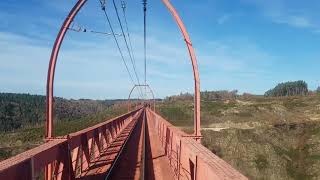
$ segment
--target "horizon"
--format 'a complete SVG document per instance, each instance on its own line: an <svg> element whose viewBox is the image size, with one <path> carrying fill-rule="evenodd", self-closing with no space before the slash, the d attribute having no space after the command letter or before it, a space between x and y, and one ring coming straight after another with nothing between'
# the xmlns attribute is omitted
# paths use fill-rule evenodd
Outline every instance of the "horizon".
<svg viewBox="0 0 320 180"><path fill-rule="evenodd" d="M320 13L316 8L320 6L320 2L314 0L310 3L304 3L300 1L278 0L271 0L266 3L258 0L240 0L230 3L223 1L181 2L173 0L174 4L181 16L190 34L197 55L200 73L201 91L210 90L214 91L226 89L230 90L237 89L241 94L245 92L261 95L279 83L301 79L307 82L310 90L316 89L320 84L319 77L320 35ZM45 95L46 89L46 77L50 54L56 36L62 23L75 1L42 1L22 2L15 0L8 2L0 1L0 81L1 85L0 92L17 93L27 93L41 95ZM125 99L132 87L112 38L107 36L94 35L89 33L78 33L69 31L67 34L58 59L55 83L55 96L70 99ZM190 62L184 42L172 18L160 1L148 2L148 68L147 72L148 82L155 90L156 97L163 98L168 96L177 95L182 92L193 92L193 80ZM140 2L127 1L127 17L133 43L139 77L143 80L143 61L142 6ZM87 4L80 12L75 22L89 29L110 32L97 2L89 0ZM113 9L108 9L116 32L120 32ZM29 12L28 8L34 9Z"/></svg>
<svg viewBox="0 0 320 180"><path fill-rule="evenodd" d="M127 100L127 98L118 98L100 99L88 98L84 97L76 98L71 98L59 96L54 96L57 98L61 98L69 100L94 100L98 101L119 100ZM229 90L225 89L222 89L218 90L201 90L201 94L203 92L213 92L226 91L230 92L233 91L237 91L237 95L241 96L247 93L248 94L250 94L254 96L263 96L265 95L265 91L263 94L256 94L249 92L244 92L238 93L240 92L236 89L231 89ZM42 96L46 96L46 94L37 94L26 92L16 93L18 92L1 92L0 90L0 94L18 94L25 95ZM191 92L183 92L181 91L180 93L168 95L164 97L155 97L155 99L161 99L161 100L174 96L178 96L182 94L189 94L193 95L195 93ZM308 88L308 91L311 92L317 91L317 89L312 89ZM277 84L285 83L287 82L280 82ZM139 98L134 98L130 100L134 100ZM271 87L273 88L267 89L270 90L276 87ZM294 81L286 81L289 82L296 82Z"/></svg>

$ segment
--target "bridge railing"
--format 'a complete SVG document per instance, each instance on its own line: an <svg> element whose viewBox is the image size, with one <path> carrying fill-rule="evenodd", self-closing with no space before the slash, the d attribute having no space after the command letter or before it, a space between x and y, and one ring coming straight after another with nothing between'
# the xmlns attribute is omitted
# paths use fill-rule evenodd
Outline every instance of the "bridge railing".
<svg viewBox="0 0 320 180"><path fill-rule="evenodd" d="M147 113L148 124L154 128L157 132L162 146L165 150L165 155L168 157L169 163L174 173L176 179L183 180L187 180L220 179L232 179L243 180L248 179L223 160L218 157L198 142L194 140L193 136L185 133L171 124L163 118L148 108Z"/></svg>
<svg viewBox="0 0 320 180"><path fill-rule="evenodd" d="M111 144L120 133L132 120L137 118L142 111L142 109L138 109L126 114L77 132L61 137L50 139L45 143L35 148L22 153L9 159L0 162L0 179L21 180L21 179L28 180L38 179L44 176L44 169L48 164L52 165L51 176L49 179L74 179L81 176L89 167L91 162L100 156L101 150L106 148L110 144Z"/></svg>

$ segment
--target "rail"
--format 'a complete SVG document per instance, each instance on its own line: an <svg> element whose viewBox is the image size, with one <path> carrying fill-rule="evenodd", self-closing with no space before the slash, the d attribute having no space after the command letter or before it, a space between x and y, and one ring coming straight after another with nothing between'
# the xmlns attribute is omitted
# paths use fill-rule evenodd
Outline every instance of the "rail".
<svg viewBox="0 0 320 180"><path fill-rule="evenodd" d="M115 160L114 160L110 169L109 169L107 174L105 178L106 180L110 179L112 172L114 169L119 160L119 158L122 154L123 151L127 144L127 143L131 137L131 136L133 132L136 128L136 126L138 122L139 121L136 121L133 128L131 130L128 136L122 145L120 151L117 155Z"/></svg>
<svg viewBox="0 0 320 180"><path fill-rule="evenodd" d="M146 111L144 111L143 118L143 123L142 127L143 135L142 150L141 155L142 153L141 160L141 164L140 168L141 166L140 173L140 180L144 180L145 178L145 166L146 150Z"/></svg>

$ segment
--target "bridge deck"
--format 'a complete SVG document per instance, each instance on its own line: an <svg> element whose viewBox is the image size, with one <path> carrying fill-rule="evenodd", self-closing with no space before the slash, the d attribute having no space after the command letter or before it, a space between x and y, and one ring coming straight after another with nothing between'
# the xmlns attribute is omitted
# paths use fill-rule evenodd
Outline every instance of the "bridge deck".
<svg viewBox="0 0 320 180"><path fill-rule="evenodd" d="M109 179L125 179L136 180L140 179L142 162L142 158L143 138L143 130L142 126L143 120L141 116L131 136L126 145L121 153L119 158L111 172Z"/></svg>
<svg viewBox="0 0 320 180"><path fill-rule="evenodd" d="M79 179L84 180L97 180L102 179L104 180L107 174L111 168L122 148L126 140L129 138L130 134L134 129L136 125L137 120L134 120L125 128L115 140L115 141L110 144L101 154L100 157L91 162L91 166L85 171L84 171Z"/></svg>
<svg viewBox="0 0 320 180"><path fill-rule="evenodd" d="M0 162L0 179L14 179L12 180L24 179L29 180L38 179L46 166L50 163L54 165L52 172L53 179L86 179L126 179L171 180L175 179L186 180L200 180L204 179L231 180L235 179L240 180L248 179L228 164L197 142L189 135L176 128L160 116L148 108L141 108L97 125L69 135L67 136L53 139L40 146L4 161Z"/></svg>
<svg viewBox="0 0 320 180"><path fill-rule="evenodd" d="M122 179L139 180L143 172L147 180L173 180L174 178L173 173L170 167L168 159L165 154L165 151L161 147L161 143L156 132L152 130L148 124L151 123L148 119L146 122L146 129L143 128L143 115L141 114L136 121L131 122L107 149L101 153L100 157L93 161L89 169L85 171L79 179L86 180L105 179L107 175L109 179ZM144 165L141 158L145 157L145 163ZM145 134L145 146L143 145L144 139ZM146 168L142 171L142 166ZM127 143L124 142L128 139ZM121 151L122 146L123 150ZM118 154L119 158L117 159Z"/></svg>
<svg viewBox="0 0 320 180"><path fill-rule="evenodd" d="M156 130L152 129L152 120L148 119L147 118L146 148L147 152L148 152L146 156L146 166L149 168L146 168L146 179L150 179L150 180L154 179L161 180L173 180L174 178L174 174L171 168L170 167L169 160L167 157L163 148L161 148L161 143L160 141Z"/></svg>

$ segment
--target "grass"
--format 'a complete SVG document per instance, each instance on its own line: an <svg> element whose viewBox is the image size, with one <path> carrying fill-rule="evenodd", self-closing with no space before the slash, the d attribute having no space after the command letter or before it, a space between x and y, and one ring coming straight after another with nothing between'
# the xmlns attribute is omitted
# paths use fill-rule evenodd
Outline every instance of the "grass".
<svg viewBox="0 0 320 180"><path fill-rule="evenodd" d="M312 160L315 160L320 161L320 155L311 155L308 157Z"/></svg>
<svg viewBox="0 0 320 180"><path fill-rule="evenodd" d="M7 149L0 149L0 160L3 159L7 158L11 156L11 151Z"/></svg>
<svg viewBox="0 0 320 180"><path fill-rule="evenodd" d="M207 124L213 125L216 123L228 126L229 122L236 124L255 122L260 124L254 129L250 130L233 128L216 132L209 130L202 131L203 138L202 142L204 146L220 157L231 164L242 173L247 175L253 179L265 179L286 177L297 180L312 179L318 179L320 176L320 158L318 151L320 144L319 142L320 128L319 122L309 123L304 113L306 111L316 114L319 113L317 106L320 102L320 96L311 97L307 96L301 97L261 98L242 100L249 103L240 103L231 101L227 103L220 101L201 101L201 124L204 128ZM163 111L166 115L165 118L172 121L174 125L180 124L186 121L190 122L190 127L192 127L192 109L186 103L176 102L172 102L161 107L163 108L174 107L170 113ZM280 124L284 126L278 127L274 124ZM268 176L273 172L276 176Z"/></svg>
<svg viewBox="0 0 320 180"><path fill-rule="evenodd" d="M157 108L162 117L163 117L168 120L176 126L192 126L193 124L193 112L191 108L185 103L170 102L170 103L163 105L165 104L162 104Z"/></svg>
<svg viewBox="0 0 320 180"><path fill-rule="evenodd" d="M292 98L286 98L288 99L284 99L283 102L283 106L284 106L290 110L292 110L296 108L302 107L306 107L309 105L304 102L300 100L302 99Z"/></svg>
<svg viewBox="0 0 320 180"><path fill-rule="evenodd" d="M191 101L168 101L158 105L157 109L159 114L176 126L193 126L193 105L192 107L193 102ZM222 101L205 101L201 102L201 124L204 125L208 125L212 123L212 121L216 119L224 116L222 113L223 111L236 107L236 103L232 101L226 103ZM249 114L248 113L243 115L245 116Z"/></svg>
<svg viewBox="0 0 320 180"><path fill-rule="evenodd" d="M266 157L264 156L266 155L258 154L256 157L255 161L256 165L257 168L261 171L266 169L269 165L269 163Z"/></svg>
<svg viewBox="0 0 320 180"><path fill-rule="evenodd" d="M221 158L223 158L223 151L221 147L217 144L214 143L212 138L211 138L213 135L211 131L208 131L206 130L201 132L203 137L202 141L202 145L209 149L212 152L216 155Z"/></svg>
<svg viewBox="0 0 320 180"><path fill-rule="evenodd" d="M315 146L308 144L310 140L310 139L313 132L313 129L317 129L316 125L310 124L311 125L304 127L308 130L307 131L303 130L298 134L296 136L297 145L295 146L288 147L286 148L277 146L273 146L276 153L286 161L286 169L288 174L292 179L299 180L306 180L314 178L315 174L311 174L308 172L308 168L313 166L319 159L320 161L320 156L318 155L311 155L310 150Z"/></svg>
<svg viewBox="0 0 320 180"><path fill-rule="evenodd" d="M241 117L253 117L253 114L247 111L241 111L243 112L239 112L237 115Z"/></svg>
<svg viewBox="0 0 320 180"><path fill-rule="evenodd" d="M245 99L251 103L245 104L239 104L235 101L231 101L227 103L222 101L201 101L201 125L206 126L207 124L222 123L228 125L229 122L236 124L256 122L261 124L254 129L250 129L232 128L216 132L208 130L202 131L203 138L202 143L211 151L231 164L241 172L256 180L260 178L265 179L271 178L265 173L275 172L279 172L286 177L293 179L308 179L320 176L310 173L309 169L314 166L319 169L320 154L316 154L320 144L317 138L320 134L320 126L318 122L311 124L304 122L304 119L299 120L300 114L306 110L313 110L314 104L320 104L320 96L314 99L310 97L259 98L253 99ZM183 126L185 131L192 132L193 122L193 101L168 101L157 104L157 112L166 119L176 126ZM68 120L58 121L55 125L55 131L56 135L63 135L83 129L125 112L120 110L109 109L103 113L95 116L87 117L75 120ZM14 146L23 144L25 149L33 147L28 143L32 142L36 143L42 141L44 133L43 125L37 127L22 129L17 132L5 134L0 134L0 142L6 145ZM9 156L18 152L12 152L7 148L0 148L0 156ZM283 115L279 116L274 110L277 105L285 107ZM284 126L277 127L272 125L282 123ZM279 121L286 118L286 122ZM254 175L258 171L259 177ZM291 127L294 122L294 128L289 128Z"/></svg>

